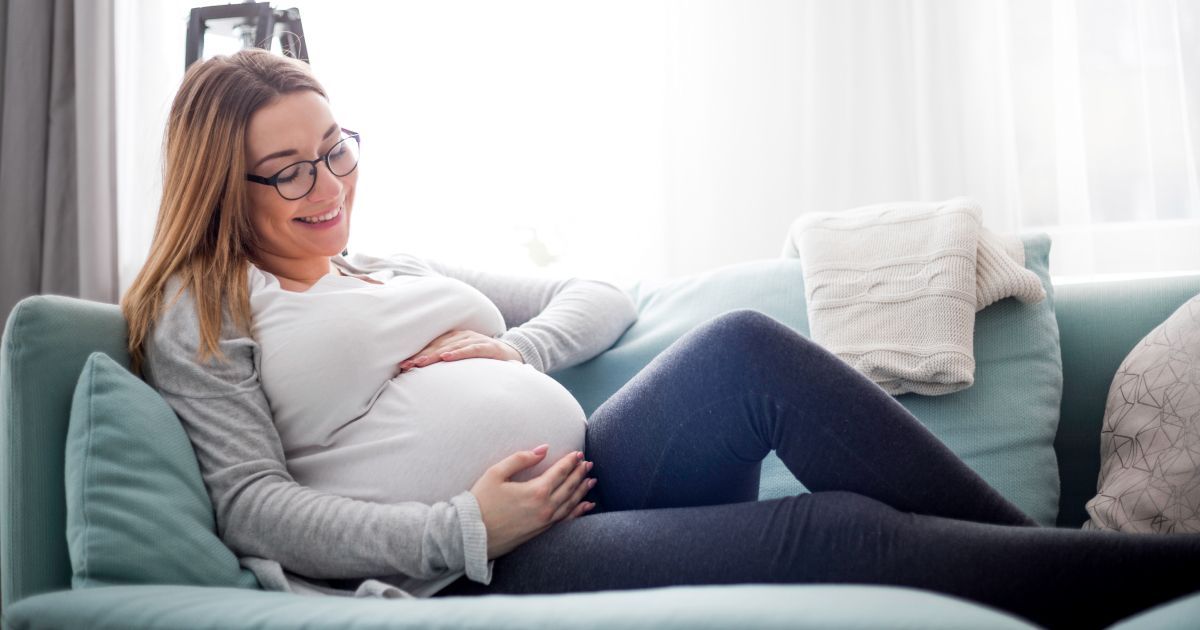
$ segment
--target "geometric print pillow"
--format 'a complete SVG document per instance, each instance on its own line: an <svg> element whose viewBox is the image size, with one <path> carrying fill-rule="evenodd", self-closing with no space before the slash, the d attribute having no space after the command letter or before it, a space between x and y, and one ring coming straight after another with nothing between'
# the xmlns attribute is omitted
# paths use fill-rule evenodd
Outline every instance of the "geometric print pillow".
<svg viewBox="0 0 1200 630"><path fill-rule="evenodd" d="M1101 438L1101 465L1096 496L1085 506L1091 517L1082 528L1133 532L1164 533L1200 532L1200 295L1192 298L1135 346L1118 369L1109 390Z"/></svg>

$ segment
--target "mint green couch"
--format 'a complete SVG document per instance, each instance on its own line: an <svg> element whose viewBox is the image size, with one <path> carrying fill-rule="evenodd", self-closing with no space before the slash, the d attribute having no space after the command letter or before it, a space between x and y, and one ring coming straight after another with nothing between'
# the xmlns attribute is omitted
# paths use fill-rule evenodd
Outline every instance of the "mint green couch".
<svg viewBox="0 0 1200 630"><path fill-rule="evenodd" d="M333 628L519 627L840 628L885 627L940 628L1029 628L1029 624L1015 617L954 598L910 589L837 585L752 585L672 588L551 596L460 598L421 600L356 600L238 589L172 585L119 586L71 590L71 567L66 539L63 456L72 393L85 358L99 350L126 365L124 323L116 306L50 295L27 298L15 307L7 322L0 351L0 608L4 628L275 628L310 627ZM1078 527L1085 518L1084 503L1093 495L1099 462L1099 429L1109 382L1117 366L1134 343L1200 289L1200 276L1057 287L1055 309L1061 336L1064 391L1056 445L1061 475L1060 527ZM1117 625L1123 628L1196 627L1200 614L1200 593L1139 614Z"/></svg>

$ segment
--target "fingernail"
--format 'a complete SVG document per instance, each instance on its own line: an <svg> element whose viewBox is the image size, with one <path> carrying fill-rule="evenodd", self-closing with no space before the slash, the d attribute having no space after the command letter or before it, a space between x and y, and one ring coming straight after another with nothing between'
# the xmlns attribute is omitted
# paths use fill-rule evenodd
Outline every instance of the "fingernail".
<svg viewBox="0 0 1200 630"><path fill-rule="evenodd" d="M533 449L533 453L540 455L544 453L548 450L549 446L548 444L543 444Z"/></svg>
<svg viewBox="0 0 1200 630"><path fill-rule="evenodd" d="M583 458L583 454L581 451L577 451L576 454L576 458L582 460Z"/></svg>
<svg viewBox="0 0 1200 630"><path fill-rule="evenodd" d="M588 479L587 484L589 488L594 487L596 483L596 479L595 478L592 478Z"/></svg>
<svg viewBox="0 0 1200 630"><path fill-rule="evenodd" d="M585 506L585 510L589 510L595 507L595 503L591 502L587 502Z"/></svg>
<svg viewBox="0 0 1200 630"><path fill-rule="evenodd" d="M590 472L591 468L592 470L593 464L595 462L590 461L586 462L586 467Z"/></svg>

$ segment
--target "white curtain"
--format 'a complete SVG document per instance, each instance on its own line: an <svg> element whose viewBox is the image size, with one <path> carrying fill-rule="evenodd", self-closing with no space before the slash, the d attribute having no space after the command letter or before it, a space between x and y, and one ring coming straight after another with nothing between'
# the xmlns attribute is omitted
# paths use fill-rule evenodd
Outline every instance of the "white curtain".
<svg viewBox="0 0 1200 630"><path fill-rule="evenodd" d="M116 102L115 89L114 6L112 0L74 0L75 24L76 156L77 165L79 296L85 299L115 303L119 301L117 182Z"/></svg>
<svg viewBox="0 0 1200 630"><path fill-rule="evenodd" d="M1060 279L1098 274L1200 270L1200 201L1195 150L1200 138L1200 3L1178 0L613 0L598 2L454 0L434 3L298 0L316 73L329 89L338 120L364 135L363 169L350 249L384 254L405 250L479 267L530 273L586 275L620 282L690 273L749 259L778 256L787 227L798 214L894 200L931 200L969 194L983 203L986 225L1001 231L1048 230L1054 238L1051 271ZM188 7L204 2L117 0L139 36L117 37L127 85L121 119L134 126L121 157L123 194L122 278L127 283L146 253L157 193L151 189L167 104L182 75L183 27Z"/></svg>
<svg viewBox="0 0 1200 630"><path fill-rule="evenodd" d="M982 202L987 226L1004 231L1045 230L1054 236L1051 271L1059 276L1200 269L1200 196L1197 191L1196 149L1200 141L1200 3L1169 0L888 0L840 0L805 2L678 2L672 5L670 83L669 116L668 199L677 268L695 268L706 250L727 262L780 245L774 241L797 214L903 199L931 201L965 193Z"/></svg>
<svg viewBox="0 0 1200 630"><path fill-rule="evenodd" d="M4 324L16 303L31 295L56 294L114 303L117 297L115 172L111 161L114 154L113 17L111 0L77 0L31 1L0 0L0 226L0 325Z"/></svg>

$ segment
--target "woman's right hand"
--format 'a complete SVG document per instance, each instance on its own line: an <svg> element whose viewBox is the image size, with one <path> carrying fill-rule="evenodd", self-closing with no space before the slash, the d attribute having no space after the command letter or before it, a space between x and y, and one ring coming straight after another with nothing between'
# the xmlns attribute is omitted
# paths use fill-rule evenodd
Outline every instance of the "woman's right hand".
<svg viewBox="0 0 1200 630"><path fill-rule="evenodd" d="M587 492L595 483L595 479L585 479L593 463L583 460L582 452L574 451L566 455L539 476L526 481L511 481L512 476L541 462L548 451L548 445L542 445L530 451L517 452L489 468L470 490L477 500L487 535L488 558L492 559L503 555L545 531L558 522L578 517L594 507L594 503L581 501Z"/></svg>

